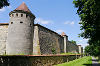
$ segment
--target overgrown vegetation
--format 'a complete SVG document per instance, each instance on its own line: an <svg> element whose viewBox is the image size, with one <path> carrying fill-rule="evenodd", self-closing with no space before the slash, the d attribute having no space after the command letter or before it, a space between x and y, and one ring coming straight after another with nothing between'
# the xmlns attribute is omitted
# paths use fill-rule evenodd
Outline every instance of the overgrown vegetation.
<svg viewBox="0 0 100 66"><path fill-rule="evenodd" d="M51 49L52 54L56 54L56 49L54 48Z"/></svg>
<svg viewBox="0 0 100 66"><path fill-rule="evenodd" d="M90 56L85 56L85 57L78 59L68 62L62 64L54 65L57 66L91 66L92 64L92 57Z"/></svg>

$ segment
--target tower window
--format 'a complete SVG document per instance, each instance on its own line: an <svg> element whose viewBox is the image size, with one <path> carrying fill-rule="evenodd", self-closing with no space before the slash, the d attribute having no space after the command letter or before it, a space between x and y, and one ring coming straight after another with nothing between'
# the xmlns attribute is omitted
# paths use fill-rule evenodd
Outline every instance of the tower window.
<svg viewBox="0 0 100 66"><path fill-rule="evenodd" d="M21 17L23 17L23 14L21 14Z"/></svg>
<svg viewBox="0 0 100 66"><path fill-rule="evenodd" d="M19 22L22 23L24 22Z"/></svg>
<svg viewBox="0 0 100 66"><path fill-rule="evenodd" d="M10 23L13 24L13 22Z"/></svg>
<svg viewBox="0 0 100 66"><path fill-rule="evenodd" d="M18 16L18 14L15 15Z"/></svg>

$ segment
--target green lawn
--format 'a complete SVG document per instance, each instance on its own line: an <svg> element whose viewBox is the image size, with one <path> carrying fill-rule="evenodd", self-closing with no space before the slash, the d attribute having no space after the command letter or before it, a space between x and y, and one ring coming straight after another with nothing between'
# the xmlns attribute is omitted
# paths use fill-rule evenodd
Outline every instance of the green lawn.
<svg viewBox="0 0 100 66"><path fill-rule="evenodd" d="M62 64L54 65L55 66L91 66L92 62L92 57L89 56L85 56L85 57L78 59L68 62Z"/></svg>
<svg viewBox="0 0 100 66"><path fill-rule="evenodd" d="M67 55L76 54L80 54L78 53L61 53L61 55Z"/></svg>

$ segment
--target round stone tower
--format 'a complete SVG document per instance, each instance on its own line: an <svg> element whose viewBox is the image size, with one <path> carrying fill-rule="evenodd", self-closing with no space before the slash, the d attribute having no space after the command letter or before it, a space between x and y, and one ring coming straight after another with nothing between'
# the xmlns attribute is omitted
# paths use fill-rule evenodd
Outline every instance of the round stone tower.
<svg viewBox="0 0 100 66"><path fill-rule="evenodd" d="M34 21L35 17L28 8L24 2L20 5L20 6L13 11L12 11L9 13L10 19L8 30L8 35L6 47L6 54L9 55L31 55L33 52L33 34L34 28L33 30L34 25Z"/></svg>

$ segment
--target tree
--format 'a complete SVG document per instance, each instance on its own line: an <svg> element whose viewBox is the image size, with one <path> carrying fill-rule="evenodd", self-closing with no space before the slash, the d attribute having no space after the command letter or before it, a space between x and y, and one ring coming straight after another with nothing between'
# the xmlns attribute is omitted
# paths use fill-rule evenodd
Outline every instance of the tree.
<svg viewBox="0 0 100 66"><path fill-rule="evenodd" d="M76 44L76 41L72 40L70 42L74 44Z"/></svg>
<svg viewBox="0 0 100 66"><path fill-rule="evenodd" d="M86 46L85 49L85 53L93 56L98 56L100 51L99 47L100 49L99 45L98 48L96 45L96 47L92 45L88 45L90 46Z"/></svg>
<svg viewBox="0 0 100 66"><path fill-rule="evenodd" d="M9 6L8 0L0 0L0 9L6 6Z"/></svg>
<svg viewBox="0 0 100 66"><path fill-rule="evenodd" d="M84 50L85 50L85 54L89 54L90 55L94 54L93 46L86 46Z"/></svg>
<svg viewBox="0 0 100 66"><path fill-rule="evenodd" d="M91 49L97 52L94 53L92 52L94 55L99 55L100 51L99 53L100 47L100 0L74 0L73 3L74 3L76 8L78 8L77 11L78 16L79 15L81 22L79 24L83 25L81 27L82 32L83 33L79 34L81 38L82 37L87 39L88 38L89 39L88 44L89 42L90 47L95 48L97 49Z"/></svg>

